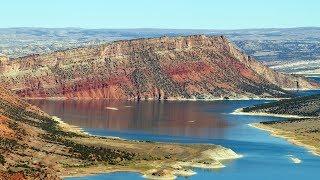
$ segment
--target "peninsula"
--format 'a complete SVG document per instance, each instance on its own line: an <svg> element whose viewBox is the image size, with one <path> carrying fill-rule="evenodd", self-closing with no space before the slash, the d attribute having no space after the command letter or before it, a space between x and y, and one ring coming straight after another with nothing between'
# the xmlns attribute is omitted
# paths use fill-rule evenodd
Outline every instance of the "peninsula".
<svg viewBox="0 0 320 180"><path fill-rule="evenodd" d="M320 95L311 95L313 96L302 97L290 99L281 100L276 102L266 104L262 104L251 107L243 108L242 111L245 114L259 115L260 114L278 116L285 117L286 115L289 119L282 121L271 121L252 124L251 125L257 128L264 130L269 131L272 135L284 138L293 143L297 145L302 146L307 148L313 153L320 156Z"/></svg>

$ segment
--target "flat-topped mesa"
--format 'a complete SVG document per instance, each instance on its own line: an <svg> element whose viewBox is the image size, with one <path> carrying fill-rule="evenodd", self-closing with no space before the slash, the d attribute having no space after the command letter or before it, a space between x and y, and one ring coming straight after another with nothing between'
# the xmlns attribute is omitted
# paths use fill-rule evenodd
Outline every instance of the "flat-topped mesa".
<svg viewBox="0 0 320 180"><path fill-rule="evenodd" d="M40 55L34 55L11 60L1 70L0 81L4 83L12 90L22 97L31 98L78 98L83 99L88 98L127 99L163 99L170 98L174 99L189 98L213 98L228 97L232 98L281 97L288 96L287 92L280 88L295 88L298 81L301 88L314 88L319 85L307 81L303 78L277 73L239 51L235 46L222 36L213 36L195 35L183 37L167 37L118 41L97 46L73 49Z"/></svg>

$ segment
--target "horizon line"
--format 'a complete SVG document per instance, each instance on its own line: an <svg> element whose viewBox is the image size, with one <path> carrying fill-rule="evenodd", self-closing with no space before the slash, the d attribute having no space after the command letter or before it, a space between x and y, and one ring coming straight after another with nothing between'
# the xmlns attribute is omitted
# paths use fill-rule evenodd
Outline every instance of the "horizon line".
<svg viewBox="0 0 320 180"><path fill-rule="evenodd" d="M172 28L148 27L144 27L124 28L97 28L77 27L53 27L29 26L17 26L13 27L0 27L0 29L74 29L93 30L206 30L223 31L242 30L258 30L285 29L310 29L312 28L317 29L319 28L320 30L320 26L305 26L287 27L275 27L255 28L242 28L228 29L230 28L222 29L218 29L202 28L196 29L198 28Z"/></svg>

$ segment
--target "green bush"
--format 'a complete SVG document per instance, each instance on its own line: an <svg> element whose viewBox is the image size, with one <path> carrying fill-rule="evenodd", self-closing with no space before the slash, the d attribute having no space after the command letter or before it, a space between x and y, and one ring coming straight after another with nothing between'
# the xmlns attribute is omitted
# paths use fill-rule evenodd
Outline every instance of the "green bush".
<svg viewBox="0 0 320 180"><path fill-rule="evenodd" d="M5 159L3 155L0 155L0 164L4 165L6 163Z"/></svg>

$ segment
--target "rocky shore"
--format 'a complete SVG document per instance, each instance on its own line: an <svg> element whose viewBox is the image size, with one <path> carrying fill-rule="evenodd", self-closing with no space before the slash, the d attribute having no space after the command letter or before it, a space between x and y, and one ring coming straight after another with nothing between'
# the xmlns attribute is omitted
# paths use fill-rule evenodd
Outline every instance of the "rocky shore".
<svg viewBox="0 0 320 180"><path fill-rule="evenodd" d="M250 124L250 126L266 131L267 131L273 136L286 139L289 142L295 145L303 147L307 149L313 154L319 156L320 156L320 133L316 132L314 129L315 126L320 127L320 119L315 120L313 121L309 119L305 120L300 120L300 123L293 123L289 121L273 123L271 124L264 122L265 123L260 123ZM305 130L300 130L303 129Z"/></svg>

